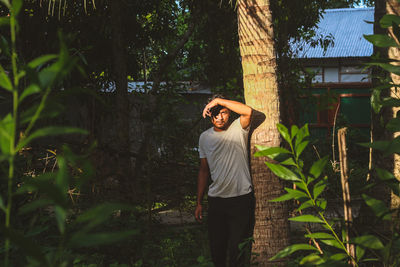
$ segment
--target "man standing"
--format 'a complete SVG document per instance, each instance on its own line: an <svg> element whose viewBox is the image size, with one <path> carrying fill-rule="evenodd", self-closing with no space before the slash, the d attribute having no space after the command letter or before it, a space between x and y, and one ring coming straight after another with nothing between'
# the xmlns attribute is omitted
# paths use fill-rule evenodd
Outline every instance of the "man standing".
<svg viewBox="0 0 400 267"><path fill-rule="evenodd" d="M208 227L211 255L213 261L216 267L225 267L228 253L230 267L237 266L244 266L246 262L246 254L239 250L239 244L251 237L254 223L254 200L248 158L248 137L252 112L250 107L242 103L225 99L221 96L214 96L203 110L203 117L209 116L213 126L201 134L199 141L200 167L198 176L197 205L195 212L196 219L201 223L202 217L202 201L209 177L213 180L208 191ZM241 116L233 122L229 120L231 111Z"/></svg>

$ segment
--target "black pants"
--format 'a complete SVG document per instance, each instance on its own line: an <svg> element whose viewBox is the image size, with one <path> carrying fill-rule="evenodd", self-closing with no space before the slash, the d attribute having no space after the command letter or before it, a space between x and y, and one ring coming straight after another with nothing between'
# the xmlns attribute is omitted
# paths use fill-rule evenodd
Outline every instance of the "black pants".
<svg viewBox="0 0 400 267"><path fill-rule="evenodd" d="M226 267L227 253L229 257L229 267L240 267L249 265L251 245L251 241L249 239L252 236L254 224L254 215L255 203L253 191L250 193L242 196L228 198L208 197L208 203L209 207L208 216L208 226L211 254L213 262L216 267ZM248 239L247 245L239 250L239 244L241 244Z"/></svg>

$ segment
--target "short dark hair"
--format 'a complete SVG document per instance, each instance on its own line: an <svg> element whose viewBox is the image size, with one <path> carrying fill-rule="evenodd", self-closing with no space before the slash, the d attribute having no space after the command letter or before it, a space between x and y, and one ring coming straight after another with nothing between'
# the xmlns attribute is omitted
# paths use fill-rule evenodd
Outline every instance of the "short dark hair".
<svg viewBox="0 0 400 267"><path fill-rule="evenodd" d="M217 98L226 99L227 99L224 95L220 94L214 94L212 97L208 98L208 103L209 103L213 100Z"/></svg>

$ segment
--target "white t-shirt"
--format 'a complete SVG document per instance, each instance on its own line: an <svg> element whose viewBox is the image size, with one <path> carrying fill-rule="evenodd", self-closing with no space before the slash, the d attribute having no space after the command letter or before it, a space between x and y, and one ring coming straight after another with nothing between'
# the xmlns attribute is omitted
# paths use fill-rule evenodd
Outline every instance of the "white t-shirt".
<svg viewBox="0 0 400 267"><path fill-rule="evenodd" d="M200 135L199 144L199 150L200 158L206 158L208 163L211 175L212 183L209 188L208 195L212 197L223 197L223 198L240 196L252 192L252 187L251 178L249 169L247 149L249 129L243 129L240 123L240 117L232 122L228 129L221 131L215 131L213 127L205 131Z"/></svg>

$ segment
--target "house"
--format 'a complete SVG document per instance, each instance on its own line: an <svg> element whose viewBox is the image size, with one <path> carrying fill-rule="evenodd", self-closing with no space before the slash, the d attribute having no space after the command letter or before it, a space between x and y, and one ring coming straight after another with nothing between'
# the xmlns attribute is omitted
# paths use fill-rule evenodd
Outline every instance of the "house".
<svg viewBox="0 0 400 267"><path fill-rule="evenodd" d="M373 51L373 45L364 39L363 35L373 34L374 8L346 8L325 10L316 30L316 36L331 37L334 45L329 45L325 50L320 46L314 46L309 43L296 43L291 46L302 63L315 75L312 81L311 93L318 98L328 95L335 97L330 103L322 100L319 106L314 105L313 110L308 110L301 118L302 122L307 122L313 129L320 129L320 133L324 132L333 126L337 118L351 126L368 129L370 125L370 88L372 87L370 74L363 64L369 61Z"/></svg>

